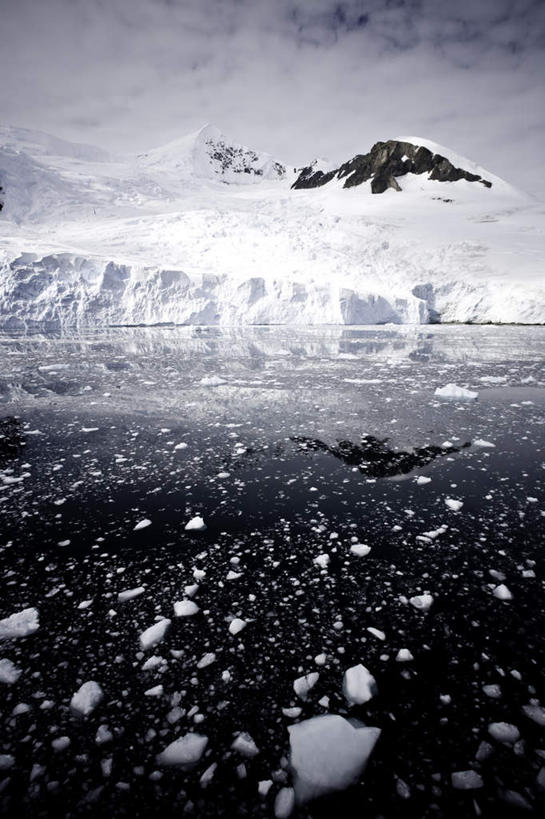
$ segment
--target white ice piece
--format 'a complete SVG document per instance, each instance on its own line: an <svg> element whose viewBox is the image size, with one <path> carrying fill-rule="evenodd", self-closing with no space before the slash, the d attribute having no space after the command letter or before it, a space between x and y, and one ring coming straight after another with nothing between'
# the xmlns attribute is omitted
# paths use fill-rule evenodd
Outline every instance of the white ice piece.
<svg viewBox="0 0 545 819"><path fill-rule="evenodd" d="M234 618L229 625L229 630L230 634L234 636L244 629L248 622L240 618Z"/></svg>
<svg viewBox="0 0 545 819"><path fill-rule="evenodd" d="M9 685L17 682L22 672L9 658L2 658L0 661L0 683L8 684Z"/></svg>
<svg viewBox="0 0 545 819"><path fill-rule="evenodd" d="M301 677L296 679L293 684L293 688L296 695L301 699L305 700L307 697L310 691L316 684L319 678L319 672L311 672Z"/></svg>
<svg viewBox="0 0 545 819"><path fill-rule="evenodd" d="M379 728L364 726L356 720L348 720L338 715L329 714L312 718L289 727L290 743L290 760L294 775L294 786L297 803L302 804L327 793L346 789L350 785L359 780L364 770L381 732Z"/></svg>
<svg viewBox="0 0 545 819"><path fill-rule="evenodd" d="M455 499L450 498L446 498L445 501L446 506L452 511L457 512L463 507L463 502Z"/></svg>
<svg viewBox="0 0 545 819"><path fill-rule="evenodd" d="M208 737L199 734L190 732L177 739L168 745L156 758L157 763L162 766L172 767L179 767L185 770L191 769L199 762L206 749L208 742Z"/></svg>
<svg viewBox="0 0 545 819"><path fill-rule="evenodd" d="M259 749L250 734L243 732L236 737L231 746L231 748L246 757L251 758L255 756L259 753Z"/></svg>
<svg viewBox="0 0 545 819"><path fill-rule="evenodd" d="M442 400L461 401L471 401L476 400L478 396L478 392L473 392L466 388L458 386L454 383L449 383L444 387L435 389L435 395Z"/></svg>
<svg viewBox="0 0 545 819"><path fill-rule="evenodd" d="M375 678L361 663L346 670L343 679L343 692L346 699L351 705L360 705L369 701L377 692L377 687Z"/></svg>
<svg viewBox="0 0 545 819"><path fill-rule="evenodd" d="M73 712L82 717L87 717L98 705L102 700L104 695L101 686L93 679L82 684L80 688L74 694L70 702L70 706Z"/></svg>
<svg viewBox="0 0 545 819"><path fill-rule="evenodd" d="M199 611L199 607L194 601L190 600L183 600L174 602L174 612L176 617L186 617L191 616L195 614Z"/></svg>
<svg viewBox="0 0 545 819"><path fill-rule="evenodd" d="M32 634L39 629L39 614L37 608L28 608L0 620L0 640L14 639L27 636Z"/></svg>
<svg viewBox="0 0 545 819"><path fill-rule="evenodd" d="M427 610L433 605L434 599L432 595L428 593L423 594L414 596L409 599L409 603L415 608L423 611Z"/></svg>
<svg viewBox="0 0 545 819"><path fill-rule="evenodd" d="M152 522L150 519L143 519L135 525L133 531L137 531L141 530L150 526Z"/></svg>
<svg viewBox="0 0 545 819"><path fill-rule="evenodd" d="M197 532L206 530L207 527L202 517L197 515L192 518L185 526L185 531L193 531Z"/></svg>
<svg viewBox="0 0 545 819"><path fill-rule="evenodd" d="M171 619L165 618L155 623L142 633L141 633L139 638L140 644L143 649L147 649L153 646L162 640L166 634L171 623Z"/></svg>

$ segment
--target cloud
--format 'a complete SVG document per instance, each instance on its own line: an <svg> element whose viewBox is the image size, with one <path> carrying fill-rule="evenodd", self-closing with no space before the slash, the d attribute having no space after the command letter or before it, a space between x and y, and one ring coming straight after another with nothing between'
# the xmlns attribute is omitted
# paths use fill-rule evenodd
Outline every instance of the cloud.
<svg viewBox="0 0 545 819"><path fill-rule="evenodd" d="M529 190L544 188L545 172L541 158L545 111L545 5L539 0L374 0L42 0L2 0L2 25L0 29L0 104L5 121L120 150L140 150L160 144L212 121L233 137L299 165L320 154L341 160L397 133L415 133L442 142Z"/></svg>

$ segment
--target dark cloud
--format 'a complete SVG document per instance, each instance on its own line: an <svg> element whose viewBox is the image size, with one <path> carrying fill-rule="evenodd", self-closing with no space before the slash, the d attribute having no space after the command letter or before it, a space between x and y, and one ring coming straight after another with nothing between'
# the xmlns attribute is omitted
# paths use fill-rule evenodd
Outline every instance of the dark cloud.
<svg viewBox="0 0 545 819"><path fill-rule="evenodd" d="M154 146L212 121L237 138L269 150L289 161L304 162L316 153L342 159L354 151L367 149L374 140L404 133L421 135L450 145L527 188L540 190L545 182L541 153L545 114L545 3L540 0L315 0L33 0L0 0L3 14L0 29L0 104L5 122L51 131L67 138L96 141L109 148L133 150Z"/></svg>

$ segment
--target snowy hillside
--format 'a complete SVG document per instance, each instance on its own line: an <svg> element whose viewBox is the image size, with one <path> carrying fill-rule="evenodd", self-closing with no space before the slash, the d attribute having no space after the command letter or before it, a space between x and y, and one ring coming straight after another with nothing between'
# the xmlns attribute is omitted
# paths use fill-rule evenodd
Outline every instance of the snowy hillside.
<svg viewBox="0 0 545 819"><path fill-rule="evenodd" d="M348 188L340 166L322 160L298 171L265 154L234 143L210 125L195 133L140 156L110 156L102 150L19 129L0 129L0 321L2 327L175 323L224 324L314 324L422 323L433 321L545 323L545 206L446 148L418 138L404 137L379 145L407 145L403 153L394 146L385 164L369 173L368 153L344 163L358 179ZM326 174L327 181L311 187L296 184L303 172Z"/></svg>

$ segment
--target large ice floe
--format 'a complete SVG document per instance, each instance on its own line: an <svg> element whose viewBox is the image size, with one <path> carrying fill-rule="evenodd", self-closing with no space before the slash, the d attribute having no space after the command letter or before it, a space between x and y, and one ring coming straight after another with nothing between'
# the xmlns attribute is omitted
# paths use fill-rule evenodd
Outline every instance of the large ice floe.
<svg viewBox="0 0 545 819"><path fill-rule="evenodd" d="M292 189L298 173L267 155L232 142L212 126L139 156L115 157L91 146L76 145L24 129L0 128L0 326L9 328L101 326L115 324L361 324L449 322L545 322L545 287L543 275L545 217L540 203L450 150L415 136L384 144L413 146L414 161L384 166L389 186L377 196L377 177L349 176L351 187L337 175L316 188Z"/></svg>
<svg viewBox="0 0 545 819"><path fill-rule="evenodd" d="M365 726L356 720L348 720L338 715L329 714L311 718L289 727L290 741L290 763L293 771L295 796L298 803L304 803L328 793L343 790L358 780L365 768L381 732L379 728Z"/></svg>

